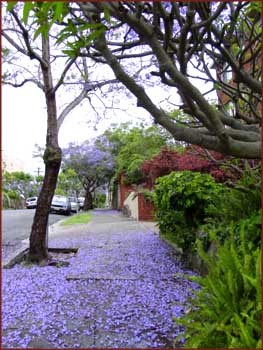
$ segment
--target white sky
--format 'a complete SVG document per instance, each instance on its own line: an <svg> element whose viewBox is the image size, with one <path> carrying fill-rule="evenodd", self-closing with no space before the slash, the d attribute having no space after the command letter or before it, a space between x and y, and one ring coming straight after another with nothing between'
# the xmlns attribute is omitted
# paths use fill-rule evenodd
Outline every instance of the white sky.
<svg viewBox="0 0 263 350"><path fill-rule="evenodd" d="M45 147L46 128L46 112L44 96L43 92L33 85L29 84L19 88L14 88L10 86L2 86L2 145L3 155L11 159L16 159L24 163L24 171L34 175L39 166L43 172L44 168L43 161L39 158L33 158L34 145L37 144L42 147ZM59 132L59 141L60 147L66 147L69 142L81 142L99 135L113 123L118 123L125 122L132 119L135 122L141 122L142 119L149 123L150 119L148 113L141 108L134 107L126 103L125 108L128 108L127 113L120 111L115 112L116 116L109 114L106 118L100 120L96 127L97 131L93 129L96 124L96 116L94 112L87 102L73 110L66 118Z"/></svg>
<svg viewBox="0 0 263 350"><path fill-rule="evenodd" d="M47 122L45 101L43 92L33 84L29 84L19 88L14 88L6 85L2 87L2 144L3 156L23 163L24 167L24 171L36 176L37 168L41 169L41 174L44 174L44 164L42 159L38 158L33 158L34 144L45 147L46 130ZM145 110L134 105L135 98L124 100L122 92L119 102L116 98L114 105L119 106L126 111L118 110L113 114L110 110L105 118L102 118L97 124L97 117L87 101L78 106L67 116L62 125L59 132L59 144L62 148L67 146L71 142L75 142L80 143L86 140L89 140L101 134L113 123L119 124L131 120L134 124L144 122L145 125L150 125L152 119ZM152 97L154 102L162 101L168 94L157 85L152 88L147 88L147 93ZM205 87L200 85L200 90ZM175 94L172 99L177 99ZM97 130L94 129L95 125Z"/></svg>

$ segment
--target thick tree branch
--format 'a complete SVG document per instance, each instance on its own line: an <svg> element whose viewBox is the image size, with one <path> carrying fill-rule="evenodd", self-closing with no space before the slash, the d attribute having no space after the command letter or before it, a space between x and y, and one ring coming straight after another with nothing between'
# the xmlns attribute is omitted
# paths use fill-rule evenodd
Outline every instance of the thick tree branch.
<svg viewBox="0 0 263 350"><path fill-rule="evenodd" d="M216 110L212 104L205 98L203 93L190 81L185 73L188 65L187 58L194 56L198 59L203 51L203 61L205 69L201 73L209 72L207 80L216 83L229 95L229 100L236 104L235 98L242 94L242 90L238 90L239 86L233 86L222 81L214 79L205 61L204 52L208 53L213 60L217 68L226 61L235 73L234 64L240 72L245 87L254 91L246 103L251 106L252 100L258 96L258 91L259 82L238 66L232 52L223 45L227 42L224 36L237 27L232 23L230 30L225 26L215 35L213 25L214 19L218 18L226 7L231 9L231 15L237 16L242 7L236 5L236 13L234 5L220 4L214 11L210 4L195 4L201 19L202 32L198 33L199 26L194 27L193 16L191 20L193 4L186 3L184 10L187 6L188 20L177 4L172 4L170 10L159 4L154 4L149 9L151 16L146 15L140 10L143 3L137 3L128 10L126 4L98 2L94 4L98 11L98 16L107 8L112 16L120 22L128 25L138 36L144 47L149 46L159 68L159 72L153 74L160 76L162 83L177 89L182 100L186 107L185 111L199 121L203 128L183 127L153 103L143 88L123 68L114 52L108 44L104 35L95 40L93 49L98 50L94 54L98 57L102 56L113 71L116 76L138 100L138 106L145 108L152 116L156 123L160 124L172 134L176 140L191 143L237 157L252 158L261 158L261 153L259 128L255 125L249 125L229 114L222 104L222 110ZM84 2L79 5L88 22L92 21L88 8ZM168 18L172 21L177 20L177 28L173 27L174 38L169 37ZM181 54L181 73L175 62ZM184 36L179 32L178 27L184 27ZM227 51L228 55L225 61L223 49ZM163 26L158 19L164 20ZM168 48L167 39L171 44ZM186 47L190 43L190 50ZM190 55L186 57L186 51Z"/></svg>

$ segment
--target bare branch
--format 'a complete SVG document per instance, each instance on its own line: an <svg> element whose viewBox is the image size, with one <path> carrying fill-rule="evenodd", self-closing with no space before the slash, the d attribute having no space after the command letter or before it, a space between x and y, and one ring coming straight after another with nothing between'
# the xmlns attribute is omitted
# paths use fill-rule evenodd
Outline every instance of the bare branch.
<svg viewBox="0 0 263 350"><path fill-rule="evenodd" d="M106 81L90 84L89 85L87 90L87 87L84 82L84 87L80 94L72 101L69 103L61 113L58 118L57 124L58 126L58 130L59 130L63 122L68 114L75 108L87 97L88 97L88 93L93 90L95 91L98 88L100 88L106 85L111 84L118 83L118 79L114 79Z"/></svg>
<svg viewBox="0 0 263 350"><path fill-rule="evenodd" d="M23 38L28 51L26 54L30 59L35 59L39 61L41 65L45 68L47 67L47 62L33 50L30 44L29 38L29 34L28 32L22 24L18 16L14 10L10 11L15 20L22 32Z"/></svg>
<svg viewBox="0 0 263 350"><path fill-rule="evenodd" d="M9 85L13 87L17 88L21 87L27 83L31 82L32 83L33 83L43 91L44 91L44 87L43 84L41 84L38 80L34 79L26 79L24 80L20 83L15 83L4 81L2 81L2 84Z"/></svg>
<svg viewBox="0 0 263 350"><path fill-rule="evenodd" d="M76 57L75 57L69 61L65 67L55 87L54 88L54 92L56 92L60 86L64 83L64 80L66 75L76 60Z"/></svg>
<svg viewBox="0 0 263 350"><path fill-rule="evenodd" d="M18 51L23 54L23 55L28 56L27 52L16 43L3 29L1 32L1 33L4 38Z"/></svg>

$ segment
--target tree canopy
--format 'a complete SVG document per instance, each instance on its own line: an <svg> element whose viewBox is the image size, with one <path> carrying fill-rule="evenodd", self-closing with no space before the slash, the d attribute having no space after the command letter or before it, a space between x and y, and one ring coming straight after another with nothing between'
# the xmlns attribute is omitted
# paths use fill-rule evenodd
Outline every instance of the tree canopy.
<svg viewBox="0 0 263 350"><path fill-rule="evenodd" d="M84 2L70 5L72 31L80 36L71 49L79 54L110 66L116 77L137 99L137 105L147 110L157 123L169 131L175 139L241 158L261 158L261 138L260 134L261 120L261 63L261 21L260 16L261 4L256 2L156 2L152 3L140 2ZM183 124L180 120L173 118L155 102L154 98L148 94L146 87L150 82L168 88L171 94L180 96L181 102L176 105L178 109L183 109L189 116L189 121ZM216 109L209 98L210 91L217 91L218 103ZM135 77L131 74L137 62L145 68ZM87 33L82 30L85 24L89 28ZM68 23L67 38L71 36ZM200 91L206 84L207 92ZM88 37L88 43L81 44Z"/></svg>
<svg viewBox="0 0 263 350"><path fill-rule="evenodd" d="M63 163L62 167L64 171L72 169L78 177L85 191L85 195L84 210L92 209L93 205L93 196L96 189L102 185L107 184L114 172L114 161L110 153L106 151L100 149L95 145L85 142L80 145L75 144L71 144L63 150Z"/></svg>
<svg viewBox="0 0 263 350"><path fill-rule="evenodd" d="M162 148L170 145L174 147L176 145L170 135L161 128L155 125L147 127L140 125L132 127L130 123L124 123L119 126L114 126L110 129L106 130L102 136L97 139L97 145L102 148L104 143L104 150L109 149L116 160L116 173L117 177L121 172L125 173L126 182L133 183L141 182L142 178L141 166L146 159L150 159L154 156L159 153Z"/></svg>

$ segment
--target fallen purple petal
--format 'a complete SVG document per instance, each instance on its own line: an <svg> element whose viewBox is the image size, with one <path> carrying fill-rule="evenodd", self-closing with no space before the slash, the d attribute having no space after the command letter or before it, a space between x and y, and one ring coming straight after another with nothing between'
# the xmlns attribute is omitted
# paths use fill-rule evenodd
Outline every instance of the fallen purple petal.
<svg viewBox="0 0 263 350"><path fill-rule="evenodd" d="M192 271L185 271L177 260L172 249L149 230L133 230L133 225L139 225L132 221L127 226L127 231L122 231L116 223L116 231L110 233L99 231L95 234L89 231L84 234L66 237L52 236L49 240L53 247L81 247L76 257L69 258L70 267L24 267L18 265L11 269L3 270L2 277L3 282L2 303L2 343L7 348L26 348L31 340L37 337L45 339L58 348L72 347L78 348L95 347L99 345L115 347L172 347L174 338L182 332L182 328L174 323L173 318L180 318L187 308L187 298L192 294L191 290L199 287L195 284L182 278L173 278L176 273L192 274ZM108 210L107 214L95 210L93 216L117 215L115 211ZM81 279L66 280L66 276L85 276Z"/></svg>

